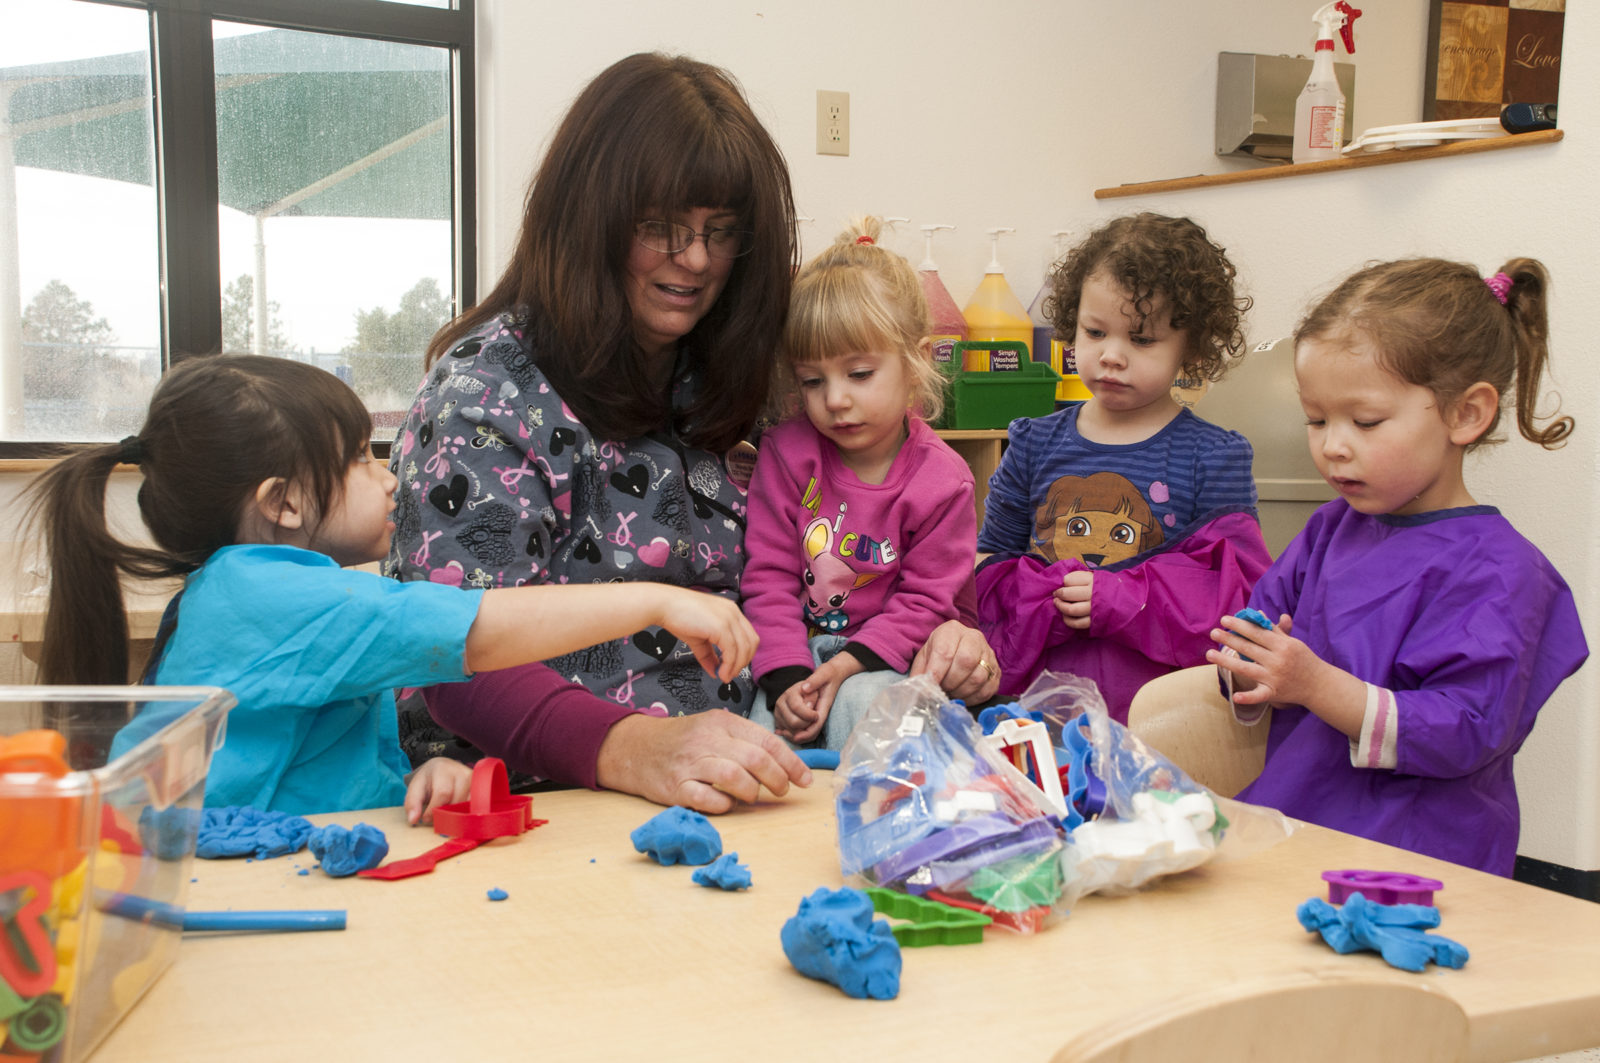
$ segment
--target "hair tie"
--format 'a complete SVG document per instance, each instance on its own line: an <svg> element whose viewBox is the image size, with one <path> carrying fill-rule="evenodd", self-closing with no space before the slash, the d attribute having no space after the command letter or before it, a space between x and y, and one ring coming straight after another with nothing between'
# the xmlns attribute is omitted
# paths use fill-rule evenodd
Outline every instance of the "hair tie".
<svg viewBox="0 0 1600 1063"><path fill-rule="evenodd" d="M120 450L118 459L122 464L140 465L147 456L143 442L137 435L126 437L119 442Z"/></svg>
<svg viewBox="0 0 1600 1063"><path fill-rule="evenodd" d="M876 244L874 240L870 235L861 235L856 238L855 243L859 245L863 244L870 245Z"/></svg>
<svg viewBox="0 0 1600 1063"><path fill-rule="evenodd" d="M1483 279L1486 285L1502 306L1506 306L1508 299L1508 294L1514 282L1510 276L1503 272L1497 272L1493 276Z"/></svg>

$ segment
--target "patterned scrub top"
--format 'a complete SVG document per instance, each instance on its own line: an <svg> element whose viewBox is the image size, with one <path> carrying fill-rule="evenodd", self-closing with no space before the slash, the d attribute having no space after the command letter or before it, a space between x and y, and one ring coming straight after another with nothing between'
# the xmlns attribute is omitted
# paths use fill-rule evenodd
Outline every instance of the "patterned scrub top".
<svg viewBox="0 0 1600 1063"><path fill-rule="evenodd" d="M625 441L598 439L568 409L538 366L517 316L502 314L459 343L433 367L397 436L390 465L398 480L395 534L384 572L397 578L490 589L543 583L652 581L706 590L737 600L744 562L745 488L731 480L723 456L687 446L668 430ZM726 685L704 672L688 646L658 627L546 661L551 668L602 698L656 715L680 715L720 708L748 715L753 685L747 671ZM693 397L696 378L682 357L673 375L673 409L682 411Z"/></svg>

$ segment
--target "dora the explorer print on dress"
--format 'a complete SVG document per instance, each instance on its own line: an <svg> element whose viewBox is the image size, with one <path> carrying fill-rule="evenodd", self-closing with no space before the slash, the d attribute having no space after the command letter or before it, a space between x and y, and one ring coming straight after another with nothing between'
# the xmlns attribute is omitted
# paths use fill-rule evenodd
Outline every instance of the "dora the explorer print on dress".
<svg viewBox="0 0 1600 1063"><path fill-rule="evenodd" d="M977 570L980 625L1002 668L1001 696L1018 696L1046 669L1094 679L1113 718L1124 721L1133 695L1145 681L1174 669L1203 663L1215 617L1239 610L1270 560L1256 517L1251 446L1241 434L1207 423L1185 408L1152 437L1132 444L1102 444L1086 439L1076 429L1078 406L1042 418L1015 420L1009 427L1009 445L991 482L977 548L991 555ZM1065 624L1054 597L1068 573L1093 570L1090 624L1085 631Z"/></svg>
<svg viewBox="0 0 1600 1063"><path fill-rule="evenodd" d="M572 414L542 372L518 321L504 314L461 342L434 366L397 437L391 466L399 480L395 543L384 569L393 577L475 587L506 587L534 583L650 581L700 589L737 599L744 562L745 491L729 477L723 456L688 447L669 433L622 441L595 438ZM660 715L693 713L721 707L745 716L751 705L752 683L747 672L726 685L704 672L688 646L663 629L651 628L546 662L562 675L619 704ZM673 408L686 409L696 385L695 374L681 363L674 374Z"/></svg>
<svg viewBox="0 0 1600 1063"><path fill-rule="evenodd" d="M1114 564L1161 545L1165 538L1148 502L1131 481L1116 472L1101 472L1086 476L1064 475L1051 484L1035 517L1033 551L1050 562L1076 558L1096 567ZM1165 501L1168 496L1167 486L1159 480L1150 484L1150 493Z"/></svg>

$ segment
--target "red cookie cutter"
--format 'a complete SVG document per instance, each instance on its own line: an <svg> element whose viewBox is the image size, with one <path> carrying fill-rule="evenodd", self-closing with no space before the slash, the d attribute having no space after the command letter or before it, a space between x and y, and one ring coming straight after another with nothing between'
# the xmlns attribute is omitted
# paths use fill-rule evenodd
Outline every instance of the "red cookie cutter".
<svg viewBox="0 0 1600 1063"><path fill-rule="evenodd" d="M441 806L434 812L434 828L437 833L448 836L450 840L417 856L357 872L360 877L393 880L431 872L438 862L474 848L483 841L498 837L515 836L548 822L531 817L531 795L511 795L504 763L499 758L485 757L476 763L473 770L470 800Z"/></svg>
<svg viewBox="0 0 1600 1063"><path fill-rule="evenodd" d="M481 840L524 833L536 824L531 813L532 796L526 795L512 795L509 790L507 773L503 762L499 758L485 757L474 766L469 801L443 805L434 812L434 828L437 833L454 838Z"/></svg>

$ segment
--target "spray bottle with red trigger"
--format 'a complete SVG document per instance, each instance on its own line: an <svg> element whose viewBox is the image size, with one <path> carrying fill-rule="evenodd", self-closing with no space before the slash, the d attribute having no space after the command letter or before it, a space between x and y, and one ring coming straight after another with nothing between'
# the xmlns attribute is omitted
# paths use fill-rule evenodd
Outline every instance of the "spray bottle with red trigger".
<svg viewBox="0 0 1600 1063"><path fill-rule="evenodd" d="M1291 158L1295 164L1341 158L1344 139L1345 97L1338 83L1334 67L1334 35L1336 30L1342 38L1347 52L1354 53L1353 22L1363 13L1343 0L1320 7L1312 18L1319 31L1314 53L1312 74L1297 101Z"/></svg>

